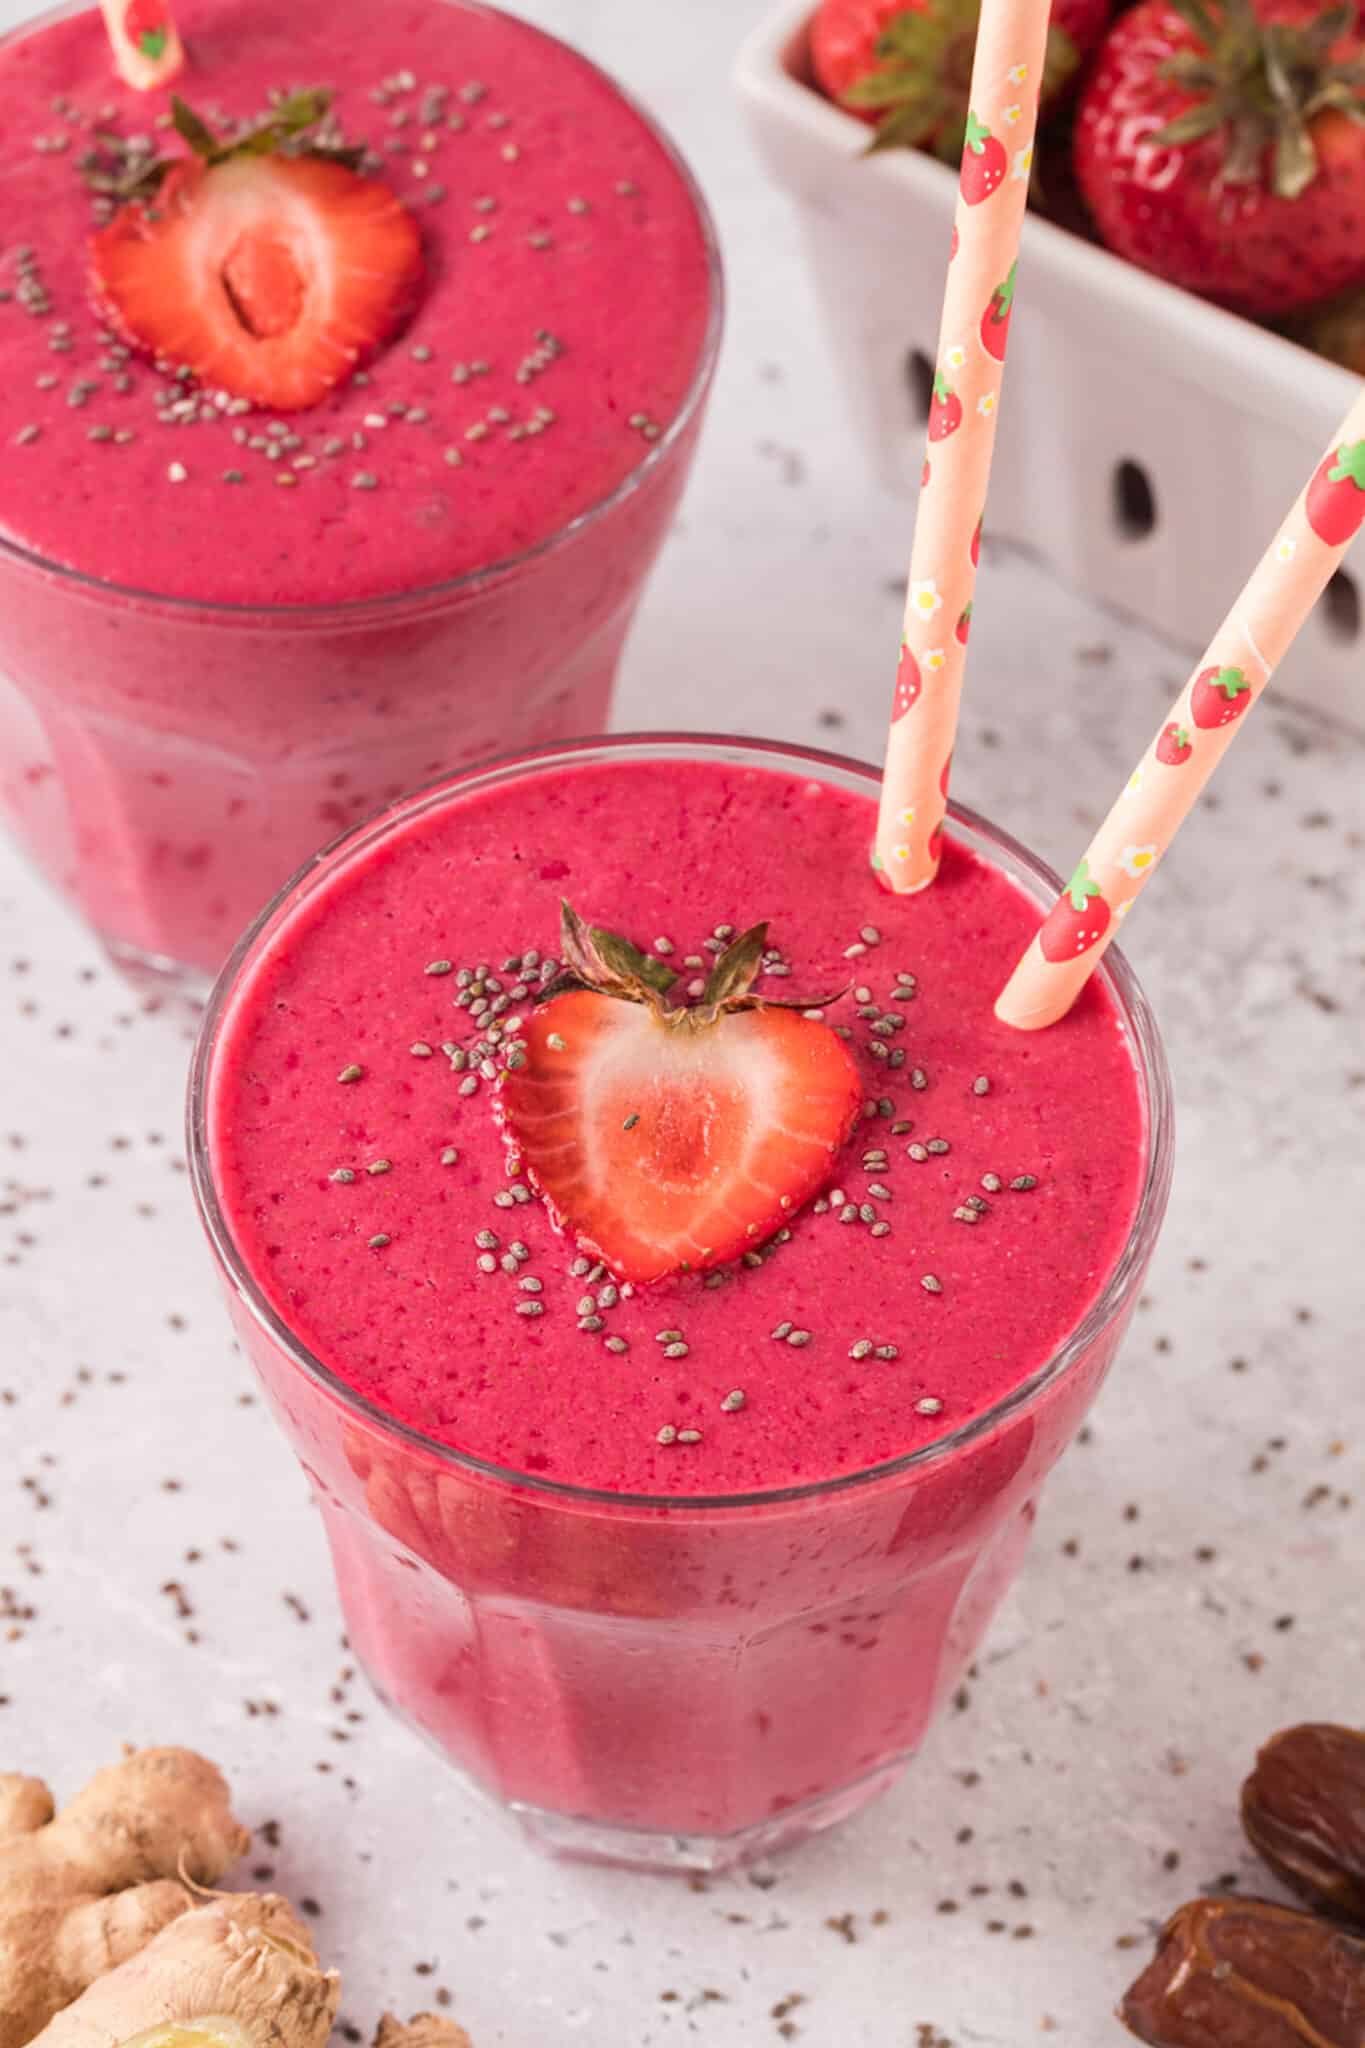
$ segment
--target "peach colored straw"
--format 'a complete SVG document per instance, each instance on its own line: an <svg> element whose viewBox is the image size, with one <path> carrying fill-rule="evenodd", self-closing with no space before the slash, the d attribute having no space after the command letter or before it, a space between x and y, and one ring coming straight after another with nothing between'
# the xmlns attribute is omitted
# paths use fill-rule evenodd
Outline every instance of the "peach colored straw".
<svg viewBox="0 0 1365 2048"><path fill-rule="evenodd" d="M983 0L970 88L970 109L946 284L937 361L873 864L893 891L906 894L927 886L938 872L940 834L965 663L982 514L989 477L1020 236L1027 199L1049 18L1048 0Z"/></svg>
<svg viewBox="0 0 1365 2048"><path fill-rule="evenodd" d="M170 12L169 0L101 0L101 7L117 71L125 82L139 91L151 91L168 83L184 66L184 50Z"/></svg>
<svg viewBox="0 0 1365 2048"><path fill-rule="evenodd" d="M1133 774L996 1003L996 1016L1022 1031L1043 1028L1065 1016L1238 731L1240 722L1262 691L1365 519L1365 399L1363 393L1347 413L1331 446L1241 593Z"/></svg>

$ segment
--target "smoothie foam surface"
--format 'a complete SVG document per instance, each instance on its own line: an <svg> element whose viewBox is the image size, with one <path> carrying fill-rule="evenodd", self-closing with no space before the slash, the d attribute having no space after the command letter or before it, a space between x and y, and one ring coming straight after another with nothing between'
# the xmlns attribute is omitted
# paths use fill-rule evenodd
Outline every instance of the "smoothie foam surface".
<svg viewBox="0 0 1365 2048"><path fill-rule="evenodd" d="M875 814L871 798L801 775L736 764L658 759L549 767L418 814L338 868L277 927L238 987L220 1033L208 1116L212 1166L231 1234L263 1295L321 1362L379 1407L441 1442L514 1470L573 1484L677 1496L766 1489L862 1471L939 1438L988 1408L1044 1365L1101 1294L1130 1235L1146 1167L1146 1125L1133 1054L1114 996L1097 979L1066 1021L1043 1035L1010 1032L991 1013L1002 978L1037 924L1038 908L998 867L951 839L936 886L913 898L882 892L866 867ZM845 1031L865 1088L864 1114L823 1195L747 1263L620 1293L609 1273L592 1274L538 1199L511 1180L488 1084L440 1051L475 1038L459 972L484 968L510 999L502 1018L525 1012L557 940L560 899L647 947L664 938L687 987L717 928L767 921L788 973L759 984L774 996L851 985L827 1017ZM658 1443L665 1427L702 1433L698 1443Z"/></svg>

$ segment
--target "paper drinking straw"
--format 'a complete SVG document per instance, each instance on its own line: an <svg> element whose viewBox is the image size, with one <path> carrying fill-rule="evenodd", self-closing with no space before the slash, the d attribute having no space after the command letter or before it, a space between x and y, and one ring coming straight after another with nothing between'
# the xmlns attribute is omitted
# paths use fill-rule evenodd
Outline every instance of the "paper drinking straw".
<svg viewBox="0 0 1365 2048"><path fill-rule="evenodd" d="M941 829L966 656L981 522L991 463L1021 230L1026 207L1049 18L1048 0L983 0L970 88L970 103L913 545L873 864L894 891L907 894L927 886L937 874Z"/></svg>
<svg viewBox="0 0 1365 2048"><path fill-rule="evenodd" d="M184 66L184 51L166 0L101 0L101 6L116 67L123 80L137 90L150 91L169 82Z"/></svg>
<svg viewBox="0 0 1365 2048"><path fill-rule="evenodd" d="M1193 805L1365 519L1365 399L1362 393L1342 421L1338 433L1195 670L997 1001L996 1016L1020 1030L1035 1030L1054 1023L1070 1009Z"/></svg>

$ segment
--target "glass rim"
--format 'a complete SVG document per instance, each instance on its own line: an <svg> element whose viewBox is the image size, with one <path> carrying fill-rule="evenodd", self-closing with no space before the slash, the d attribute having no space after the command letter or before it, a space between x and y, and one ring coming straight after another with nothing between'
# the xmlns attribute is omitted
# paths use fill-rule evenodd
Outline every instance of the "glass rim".
<svg viewBox="0 0 1365 2048"><path fill-rule="evenodd" d="M1084 1315L1041 1366L995 1403L935 1441L860 1470L800 1484L722 1494L674 1495L616 1491L528 1474L442 1442L388 1412L317 1357L265 1298L240 1251L218 1200L210 1155L208 1105L217 1037L242 972L289 917L301 895L385 834L455 795L572 761L644 753L657 758L753 759L771 765L826 769L876 792L880 769L830 751L750 737L667 731L591 737L507 754L424 784L334 838L301 866L245 931L213 984L193 1050L187 1097L187 1158L196 1207L221 1272L256 1324L302 1374L353 1416L447 1467L570 1505L686 1514L777 1506L846 1493L939 1464L1034 1406L1128 1308L1139 1286L1163 1217L1173 1169L1173 1089L1159 1028L1137 977L1117 945L1109 948L1097 972L1108 985L1129 1031L1147 1118L1147 1150L1143 1180L1128 1237L1103 1288ZM950 798L948 816L991 850L1005 854L1046 891L1061 893L1061 877L1012 835Z"/></svg>
<svg viewBox="0 0 1365 2048"><path fill-rule="evenodd" d="M569 53L609 87L640 121L684 186L700 229L706 266L707 320L694 370L672 420L643 456L616 485L562 525L521 550L437 582L368 597L309 603L253 603L180 596L100 577L35 551L0 528L0 555L90 595L159 606L175 612L248 626L259 621L321 625L440 602L495 582L559 549L633 495L661 466L697 418L716 367L725 320L726 286L718 233L712 212L694 172L669 132L619 80L565 39L519 16L508 16L519 28ZM97 9L87 0L64 0L0 34L0 51L67 16ZM486 13L507 13L483 0L457 0Z"/></svg>

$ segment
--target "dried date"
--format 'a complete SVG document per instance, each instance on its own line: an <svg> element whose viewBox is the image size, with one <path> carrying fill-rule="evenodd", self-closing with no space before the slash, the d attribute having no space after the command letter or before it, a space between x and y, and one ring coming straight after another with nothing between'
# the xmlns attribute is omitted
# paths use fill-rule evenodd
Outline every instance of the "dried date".
<svg viewBox="0 0 1365 2048"><path fill-rule="evenodd" d="M1130 2031L1151 2048L1365 2048L1365 1941L1311 1914L1254 1900L1205 1898L1181 1907L1163 1930L1155 1958L1128 1991L1118 2014Z"/></svg>
<svg viewBox="0 0 1365 2048"><path fill-rule="evenodd" d="M1242 1819L1247 1838L1277 1877L1319 1909L1356 1924L1365 1925L1365 1733L1333 1724L1305 1724L1284 1730L1263 1747L1242 1791Z"/></svg>

